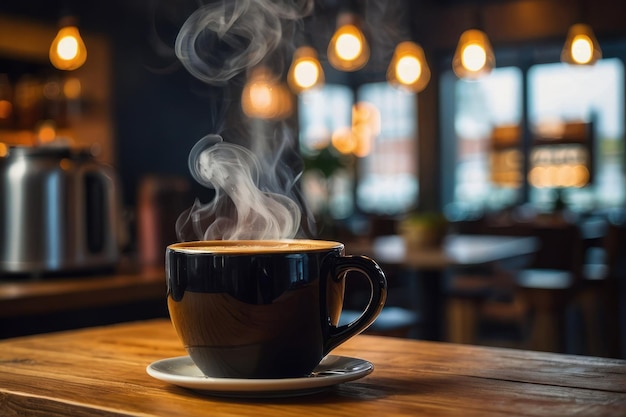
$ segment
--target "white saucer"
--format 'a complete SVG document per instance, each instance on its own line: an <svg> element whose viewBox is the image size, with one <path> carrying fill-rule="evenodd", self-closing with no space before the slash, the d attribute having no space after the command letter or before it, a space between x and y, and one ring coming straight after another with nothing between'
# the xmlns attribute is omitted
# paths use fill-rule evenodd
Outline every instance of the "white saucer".
<svg viewBox="0 0 626 417"><path fill-rule="evenodd" d="M372 372L374 368L372 363L361 359L339 356L327 355L309 376L296 378L272 379L243 379L206 377L195 365L189 356L184 356L165 359L154 362L147 366L146 370L149 375L155 378L181 387L188 388L212 395L246 397L274 397L293 396L311 394L337 384L362 378Z"/></svg>

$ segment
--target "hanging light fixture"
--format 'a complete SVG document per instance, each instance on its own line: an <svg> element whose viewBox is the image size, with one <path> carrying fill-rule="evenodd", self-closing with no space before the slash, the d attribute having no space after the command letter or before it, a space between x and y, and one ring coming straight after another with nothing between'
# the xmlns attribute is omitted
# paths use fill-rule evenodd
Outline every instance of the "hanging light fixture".
<svg viewBox="0 0 626 417"><path fill-rule="evenodd" d="M460 78L467 79L477 79L490 73L495 66L495 56L487 35L483 31L476 29L469 29L461 34L456 50L454 54L452 64L454 73Z"/></svg>
<svg viewBox="0 0 626 417"><path fill-rule="evenodd" d="M431 73L425 57L423 49L420 45L410 41L405 41L398 44L395 49L393 56L387 71L387 79L390 84L405 90L416 93L422 91L427 85L430 79Z"/></svg>
<svg viewBox="0 0 626 417"><path fill-rule="evenodd" d="M602 58L602 52L592 29L588 24L578 23L570 27L561 55L561 61L565 63L580 65L592 65L598 60Z"/></svg>
<svg viewBox="0 0 626 417"><path fill-rule="evenodd" d="M368 63L370 51L368 43L360 27L359 19L355 13L351 11L346 11L339 14L337 21L337 29L330 41L327 52L328 61L336 69L349 72L356 71L364 67Z"/></svg>
<svg viewBox="0 0 626 417"><path fill-rule="evenodd" d="M87 56L87 50L78 30L76 18L71 16L64 16L59 22L60 29L53 41L50 48L49 55L50 60L53 66L61 70L65 70L69 71L77 69L85 63Z"/></svg>
<svg viewBox="0 0 626 417"><path fill-rule="evenodd" d="M321 87L324 83L324 73L315 49L309 46L302 46L297 48L294 54L291 66L288 73L287 81L292 91L297 94L315 88Z"/></svg>
<svg viewBox="0 0 626 417"><path fill-rule="evenodd" d="M293 108L292 97L286 85L280 82L274 74L266 67L258 67L253 69L242 93L242 107L243 111L248 117L269 120L281 120L286 118L291 115Z"/></svg>

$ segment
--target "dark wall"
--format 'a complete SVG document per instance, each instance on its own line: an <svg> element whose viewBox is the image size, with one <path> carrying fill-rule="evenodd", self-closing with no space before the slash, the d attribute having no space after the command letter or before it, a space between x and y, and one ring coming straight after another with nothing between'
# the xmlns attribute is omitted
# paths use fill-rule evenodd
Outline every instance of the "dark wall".
<svg viewBox="0 0 626 417"><path fill-rule="evenodd" d="M169 44L159 44L154 37L149 15L147 13L142 22L141 17L125 16L126 23L120 31L111 34L114 49L113 56L114 113L118 168L123 179L125 201L131 206L134 202L138 183L143 175L152 174L190 176L187 167L187 154L197 140L212 131L210 115L210 93L207 87L189 75L171 55L158 53L159 48L168 50Z"/></svg>
<svg viewBox="0 0 626 417"><path fill-rule="evenodd" d="M100 34L109 38L111 48L112 100L112 112L115 149L115 166L121 178L124 203L130 207L134 206L137 196L137 186L142 176L149 174L178 175L191 179L187 167L187 155L194 143L212 130L209 112L210 93L207 87L189 75L173 56L173 44L178 29L186 17L197 7L197 3L190 1L174 1L112 0L100 2L26 0L0 2L0 13L16 16L54 25L62 15L68 12L79 17L80 32ZM193 192L201 197L207 192L199 188Z"/></svg>

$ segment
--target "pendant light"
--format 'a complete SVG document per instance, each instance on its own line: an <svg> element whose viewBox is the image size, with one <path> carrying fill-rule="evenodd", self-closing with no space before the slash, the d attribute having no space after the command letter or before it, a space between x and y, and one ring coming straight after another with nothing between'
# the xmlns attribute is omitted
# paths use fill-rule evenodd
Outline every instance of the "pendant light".
<svg viewBox="0 0 626 417"><path fill-rule="evenodd" d="M452 64L454 73L460 78L474 80L482 77L490 73L495 66L495 56L487 35L483 31L476 29L469 29L462 33L455 51Z"/></svg>
<svg viewBox="0 0 626 417"><path fill-rule="evenodd" d="M430 70L425 57L423 49L420 45L410 41L405 41L398 44L395 49L393 56L387 71L387 79L390 84L396 87L412 92L417 93L423 90L427 85L431 76Z"/></svg>
<svg viewBox="0 0 626 417"><path fill-rule="evenodd" d="M324 73L315 49L309 46L300 46L294 53L292 63L288 73L287 81L292 91L296 94L316 88L321 87L324 83Z"/></svg>
<svg viewBox="0 0 626 417"><path fill-rule="evenodd" d="M267 67L258 67L253 69L245 86L242 93L242 110L248 117L267 120L281 120L290 116L293 110L292 96L287 87Z"/></svg>
<svg viewBox="0 0 626 417"><path fill-rule="evenodd" d="M569 29L561 54L561 61L565 63L576 65L592 65L598 60L602 58L602 52L598 42L590 25L583 21L589 16L588 3L584 0L578 0L578 23L573 24Z"/></svg>
<svg viewBox="0 0 626 417"><path fill-rule="evenodd" d="M602 52L591 27L588 24L578 23L570 27L561 55L561 62L577 65L592 65L598 60L602 58Z"/></svg>
<svg viewBox="0 0 626 417"><path fill-rule="evenodd" d="M53 41L50 48L49 54L49 58L53 66L61 70L65 70L69 71L78 69L85 63L87 56L87 49L80 35L77 25L77 19L72 16L66 16L60 19L59 24L60 29Z"/></svg>
<svg viewBox="0 0 626 417"><path fill-rule="evenodd" d="M337 20L337 29L330 41L327 52L328 62L335 68L342 71L352 72L363 68L368 62L370 53L368 43L360 27L360 20L354 11L344 11L339 14Z"/></svg>

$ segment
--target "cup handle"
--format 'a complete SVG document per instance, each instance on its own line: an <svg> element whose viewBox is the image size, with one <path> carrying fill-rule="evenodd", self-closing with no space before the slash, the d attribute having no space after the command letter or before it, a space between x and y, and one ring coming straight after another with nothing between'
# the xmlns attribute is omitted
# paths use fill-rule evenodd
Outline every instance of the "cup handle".
<svg viewBox="0 0 626 417"><path fill-rule="evenodd" d="M360 272L368 279L371 285L371 297L370 301L359 318L350 323L337 327L331 326L324 347L324 355L328 354L330 351L350 338L360 333L373 323L381 311L386 300L387 292L387 281L384 273L375 261L365 256L342 256L337 258L334 267L333 279L338 280L345 279L345 273L352 271Z"/></svg>

